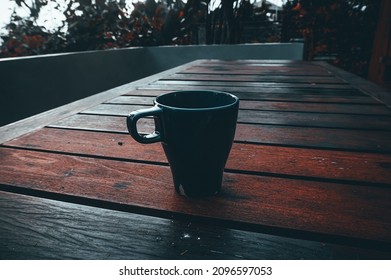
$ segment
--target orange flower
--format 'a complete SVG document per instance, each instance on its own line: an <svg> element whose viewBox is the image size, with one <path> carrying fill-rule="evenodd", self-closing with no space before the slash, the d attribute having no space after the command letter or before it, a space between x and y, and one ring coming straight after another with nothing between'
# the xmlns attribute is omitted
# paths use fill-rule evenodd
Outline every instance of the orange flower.
<svg viewBox="0 0 391 280"><path fill-rule="evenodd" d="M301 9L301 5L300 2L298 2L295 7L292 8L293 11L299 11Z"/></svg>

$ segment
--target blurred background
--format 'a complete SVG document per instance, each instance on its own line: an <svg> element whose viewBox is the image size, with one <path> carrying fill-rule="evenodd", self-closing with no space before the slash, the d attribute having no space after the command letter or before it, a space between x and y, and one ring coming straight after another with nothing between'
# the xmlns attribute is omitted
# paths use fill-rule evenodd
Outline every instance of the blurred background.
<svg viewBox="0 0 391 280"><path fill-rule="evenodd" d="M372 80L381 78L380 83L387 84L389 74L388 65L390 42L390 28L379 32L379 25L389 25L390 14L382 16L385 6L389 10L389 0L231 0L149 0L142 1L116 0L65 0L61 1L45 0L0 0L1 9L0 20L0 58L14 57L53 53L101 50L138 46L263 43L273 43L299 41L305 44L304 60L323 60L356 74L366 78L371 76L370 65L374 55L379 62L385 65L380 78L378 70ZM381 49L385 54L374 53L376 45L386 45Z"/></svg>

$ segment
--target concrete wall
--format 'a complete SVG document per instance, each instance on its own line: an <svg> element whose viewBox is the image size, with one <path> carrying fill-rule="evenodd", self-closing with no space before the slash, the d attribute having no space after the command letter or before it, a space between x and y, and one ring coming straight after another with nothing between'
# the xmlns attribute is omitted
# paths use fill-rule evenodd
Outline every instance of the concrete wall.
<svg viewBox="0 0 391 280"><path fill-rule="evenodd" d="M303 53L303 43L287 43L285 44L215 45L211 46L171 46L123 49L116 50L61 54L5 59L0 59L0 126L4 125L94 94L197 59L210 58L235 60L233 59L290 59L301 60Z"/></svg>

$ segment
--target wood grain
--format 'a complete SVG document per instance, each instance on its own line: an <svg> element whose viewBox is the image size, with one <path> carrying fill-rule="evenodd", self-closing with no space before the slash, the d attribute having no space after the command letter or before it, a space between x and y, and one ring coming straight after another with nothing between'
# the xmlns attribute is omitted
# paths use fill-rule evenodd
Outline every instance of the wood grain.
<svg viewBox="0 0 391 280"><path fill-rule="evenodd" d="M298 112L336 113L356 114L369 115L391 115L391 109L381 104L342 104L334 103L330 104L328 103L292 102L270 101L240 100L240 109L257 110L285 111ZM131 96L119 96L104 103L106 104L129 105L146 105L153 106L155 97Z"/></svg>
<svg viewBox="0 0 391 280"><path fill-rule="evenodd" d="M262 88L272 87L285 88L302 88L313 89L317 88L330 89L349 89L351 85L345 84L335 84L329 83L325 84L308 82L298 83L279 83L278 81L262 82L241 82L219 81L197 81L163 80L161 79L151 84L157 85L164 89L165 87L170 86L179 86L183 85L188 86L207 86L212 87L216 86L235 87L239 87Z"/></svg>
<svg viewBox="0 0 391 280"><path fill-rule="evenodd" d="M252 100L263 100L286 101L320 102L325 103L347 103L352 104L356 103L363 104L381 104L380 102L355 90L350 89L348 90L324 89L308 89L302 88L298 89L290 88L290 89L266 87L261 89L257 88L252 88L220 86L191 86L187 85L175 86L161 86L152 84L145 86L139 87L140 93L148 94L150 91L155 92L158 90L163 90L166 92L184 90L215 90L229 92L241 99Z"/></svg>
<svg viewBox="0 0 391 280"><path fill-rule="evenodd" d="M182 73L176 73L160 79L166 81L224 81L251 82L267 82L290 83L305 83L328 84L346 84L346 82L341 79L331 76L298 76L272 75L247 75L240 73L230 74L225 73L223 74L210 74L190 73L186 74Z"/></svg>
<svg viewBox="0 0 391 280"><path fill-rule="evenodd" d="M200 60L62 107L0 129L0 254L0 258L55 258L159 259L172 258L192 259L325 258L389 258L391 250L391 112L383 103L387 91L324 63L297 61L240 60L235 61ZM175 90L202 90L207 89L221 90L236 94L241 100L239 119L235 140L225 171L222 191L219 195L202 199L189 199L175 193L169 167L160 144L142 145L134 142L127 132L125 118L132 110L150 107L155 96ZM153 119L141 119L138 128L146 133L154 130Z"/></svg>
<svg viewBox="0 0 391 280"><path fill-rule="evenodd" d="M275 111L247 110L240 110L238 116L238 123L261 124L267 124L293 126L316 127L337 128L356 129L379 130L391 130L391 115L363 115L347 114L317 113L307 112ZM84 114L94 114L112 116L128 116L130 112L141 109L150 107L151 106L137 105L98 104L98 105L83 111Z"/></svg>
<svg viewBox="0 0 391 280"><path fill-rule="evenodd" d="M318 65L323 67L337 76L349 82L352 87L359 89L363 92L367 94L375 99L380 101L385 104L391 109L391 96L389 88L384 87L373 83L363 78L357 76L332 65L327 63L317 62L312 62Z"/></svg>
<svg viewBox="0 0 391 280"><path fill-rule="evenodd" d="M75 197L76 202L85 199L105 203L130 211L169 217L178 215L190 220L196 219L221 224L227 227L250 228L258 231L279 233L287 235L299 234L303 237L338 241L356 245L365 244L382 248L390 247L391 210L389 206L391 201L391 189L315 182L239 174L225 174L222 193L218 196L201 199L189 199L174 193L169 167L101 159L0 148L2 167L0 171L0 185L13 186L8 189L20 188L53 193L59 196ZM24 170L16 177L15 170Z"/></svg>
<svg viewBox="0 0 391 280"><path fill-rule="evenodd" d="M231 229L208 224L195 222L191 223L179 220L165 219L51 200L9 193L0 191L0 237L0 259L93 259L126 259L284 259L387 259L390 255L384 252L317 242L293 239L264 234Z"/></svg>
<svg viewBox="0 0 391 280"><path fill-rule="evenodd" d="M272 75L281 74L285 76L309 76L314 75L321 76L319 75L329 76L330 72L320 65L312 64L307 64L303 68L303 63L297 61L293 63L292 62L281 62L279 63L271 61L265 62L256 62L252 63L248 61L241 63L237 61L233 63L223 62L221 61L213 63L205 61L201 64L190 67L180 72L181 73L208 74L231 74L262 75Z"/></svg>
<svg viewBox="0 0 391 280"><path fill-rule="evenodd" d="M235 143L232 148L226 168L232 172L245 172L265 174L276 176L290 176L294 177L320 180L324 179L354 182L358 184L381 184L388 185L391 181L391 155L337 151L282 147ZM21 147L31 149L62 152L70 154L95 156L144 162L168 164L160 143L145 145L135 142L129 135L80 131L65 131L57 129L43 129L27 136L5 143L6 146Z"/></svg>
<svg viewBox="0 0 391 280"><path fill-rule="evenodd" d="M268 144L288 146L307 147L350 150L355 151L386 152L391 152L391 131L381 131L349 130L325 128L298 127L286 126L243 124L238 124L235 137L235 141L260 144ZM115 116L91 115L77 114L54 123L50 127L75 129L82 130L87 130L128 134L125 117ZM140 119L139 126L140 131L150 132L154 130L154 123L147 119Z"/></svg>

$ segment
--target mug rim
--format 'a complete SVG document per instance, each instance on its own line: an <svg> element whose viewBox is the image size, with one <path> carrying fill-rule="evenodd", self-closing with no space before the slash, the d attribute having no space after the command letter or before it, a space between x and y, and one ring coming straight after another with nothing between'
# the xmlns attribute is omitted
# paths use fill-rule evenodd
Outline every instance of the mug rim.
<svg viewBox="0 0 391 280"><path fill-rule="evenodd" d="M173 110L190 111L199 111L216 110L220 110L225 108L229 108L234 106L239 102L239 98L236 96L230 93L222 91L212 90L183 90L179 91L175 91L162 94L155 98L154 101L155 106L163 107L168 108ZM194 92L209 93L215 93L220 94L231 97L233 101L230 103L225 105L209 107L192 108L171 106L162 103L157 99L163 98L166 96L181 93L196 93Z"/></svg>

